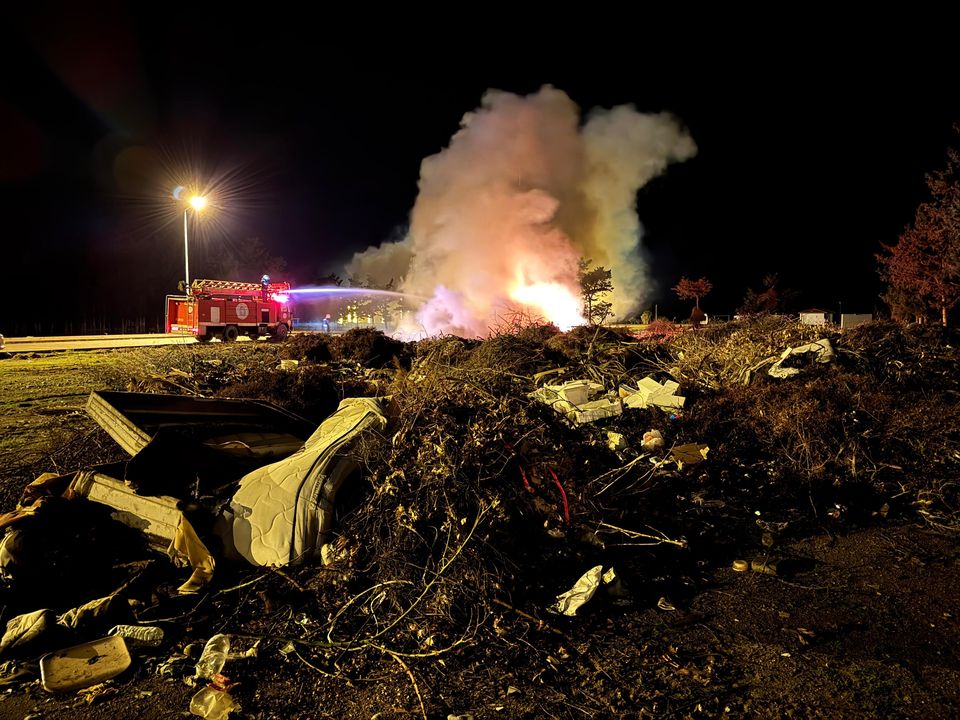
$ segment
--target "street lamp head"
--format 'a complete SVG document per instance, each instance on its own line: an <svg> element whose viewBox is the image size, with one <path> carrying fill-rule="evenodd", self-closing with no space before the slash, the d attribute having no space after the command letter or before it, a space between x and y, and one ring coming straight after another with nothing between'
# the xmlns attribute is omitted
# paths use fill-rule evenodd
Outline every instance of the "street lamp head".
<svg viewBox="0 0 960 720"><path fill-rule="evenodd" d="M190 203L193 208L198 211L202 210L206 207L207 203L207 199L205 197L197 195L190 198Z"/></svg>

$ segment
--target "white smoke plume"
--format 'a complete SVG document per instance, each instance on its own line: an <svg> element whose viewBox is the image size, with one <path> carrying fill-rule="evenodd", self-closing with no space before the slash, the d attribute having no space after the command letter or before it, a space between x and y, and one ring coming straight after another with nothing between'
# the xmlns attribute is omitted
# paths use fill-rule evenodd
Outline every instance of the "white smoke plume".
<svg viewBox="0 0 960 720"><path fill-rule="evenodd" d="M430 299L417 312L415 333L451 333L471 337L485 337L503 315L518 312L549 320L564 329L582 322L577 261L585 257L612 270L614 314L624 318L639 309L649 291L648 273L640 252L641 225L635 207L637 190L675 161L687 160L697 152L693 141L670 114L639 114L631 105L593 111L581 128L579 107L563 92L548 86L526 97L499 91L487 91L478 110L464 116L461 127L445 150L423 160L417 197L407 237L399 243L387 243L355 255L346 270L349 275L369 278L377 284L401 277L401 291Z"/></svg>

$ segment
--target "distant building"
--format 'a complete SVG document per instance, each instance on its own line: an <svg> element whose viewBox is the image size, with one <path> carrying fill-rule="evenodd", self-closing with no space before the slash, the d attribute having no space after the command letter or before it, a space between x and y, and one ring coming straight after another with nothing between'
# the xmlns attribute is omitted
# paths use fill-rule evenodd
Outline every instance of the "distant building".
<svg viewBox="0 0 960 720"><path fill-rule="evenodd" d="M841 314L840 319L840 325L841 329L850 329L855 327L873 322L873 318L872 314Z"/></svg>
<svg viewBox="0 0 960 720"><path fill-rule="evenodd" d="M831 321L831 313L821 310L812 309L799 313L800 320L800 324L805 325L828 325Z"/></svg>

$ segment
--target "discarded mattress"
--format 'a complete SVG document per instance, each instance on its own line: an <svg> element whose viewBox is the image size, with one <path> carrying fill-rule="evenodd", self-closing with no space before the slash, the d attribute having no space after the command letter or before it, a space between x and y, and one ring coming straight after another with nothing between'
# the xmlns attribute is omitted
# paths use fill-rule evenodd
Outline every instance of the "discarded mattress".
<svg viewBox="0 0 960 720"><path fill-rule="evenodd" d="M164 550L175 564L191 567L193 572L187 582L178 588L179 594L190 594L198 592L213 576L215 565L214 559L179 508L179 502L176 498L165 496L141 496L122 481L92 470L85 470L77 474L69 489L72 494L112 508L111 518L144 533L150 543L159 549Z"/></svg>
<svg viewBox="0 0 960 720"><path fill-rule="evenodd" d="M253 448L250 453L263 456L271 442L278 446L275 452L284 452L293 441L298 447L314 428L309 421L267 401L247 399L201 398L188 396L142 393L101 391L90 393L86 407L87 413L122 447L132 456L142 451L163 428L200 428L213 447L237 438ZM238 447L235 442L230 448Z"/></svg>
<svg viewBox="0 0 960 720"><path fill-rule="evenodd" d="M221 489L254 469L289 456L298 449L316 428L316 424L265 401L247 399L201 398L188 396L114 392L92 392L87 403L87 413L132 456L118 477L134 487L143 495L165 495L182 498L190 494L219 495Z"/></svg>
<svg viewBox="0 0 960 720"><path fill-rule="evenodd" d="M252 471L243 477L227 511L223 514L219 529L226 549L258 566L278 566L297 563L318 555L332 522L335 496L346 478L359 469L353 450L359 435L368 430L384 431L386 419L378 401L370 398L348 398L341 402L336 412L324 421L297 452L285 459Z"/></svg>

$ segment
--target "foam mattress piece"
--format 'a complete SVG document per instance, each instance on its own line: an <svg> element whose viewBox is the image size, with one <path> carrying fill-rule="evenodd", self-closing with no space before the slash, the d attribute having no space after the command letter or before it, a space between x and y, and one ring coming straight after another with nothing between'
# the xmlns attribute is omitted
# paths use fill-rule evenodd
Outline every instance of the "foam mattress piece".
<svg viewBox="0 0 960 720"><path fill-rule="evenodd" d="M370 398L347 398L342 401L337 410L320 425L297 452L283 460L258 468L243 477L225 516L224 543L252 564L260 566L280 566L298 563L318 555L332 524L335 495L345 480L359 468L352 451L358 439L366 431L383 431L388 423L378 400Z"/></svg>

